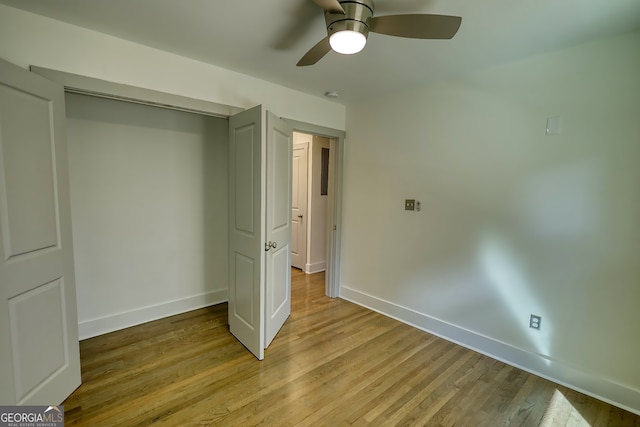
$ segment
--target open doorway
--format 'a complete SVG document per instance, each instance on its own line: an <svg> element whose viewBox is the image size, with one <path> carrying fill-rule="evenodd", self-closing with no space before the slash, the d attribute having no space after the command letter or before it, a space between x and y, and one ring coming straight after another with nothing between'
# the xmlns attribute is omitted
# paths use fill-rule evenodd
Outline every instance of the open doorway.
<svg viewBox="0 0 640 427"><path fill-rule="evenodd" d="M333 196L329 187L329 163L331 142L329 137L294 131L293 137L292 198L292 266L301 270L308 274L326 271L328 253L327 248L329 217L329 198Z"/></svg>
<svg viewBox="0 0 640 427"><path fill-rule="evenodd" d="M340 247L341 229L342 169L346 133L343 131L289 119L283 119L292 126L294 132L325 138L329 141L327 189L328 194L327 201L327 219L325 232L326 238L325 290L327 296L334 298L339 296Z"/></svg>

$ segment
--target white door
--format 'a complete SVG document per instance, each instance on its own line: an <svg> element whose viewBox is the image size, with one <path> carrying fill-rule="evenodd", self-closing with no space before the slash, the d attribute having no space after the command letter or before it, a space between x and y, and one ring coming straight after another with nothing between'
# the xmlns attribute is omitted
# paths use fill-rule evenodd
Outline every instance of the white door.
<svg viewBox="0 0 640 427"><path fill-rule="evenodd" d="M292 224L291 253L291 266L304 270L306 266L307 256L307 183L308 147L308 143L299 143L294 144L292 164Z"/></svg>
<svg viewBox="0 0 640 427"><path fill-rule="evenodd" d="M269 345L289 316L291 311L290 291L291 275L291 201L292 189L291 185L292 177L292 129L269 111L267 117L267 145L266 234L267 243L270 244L270 249L266 251L266 329L265 346Z"/></svg>
<svg viewBox="0 0 640 427"><path fill-rule="evenodd" d="M262 287L264 272L263 259L264 255L262 217L262 160L263 136L262 107L258 106L231 117L229 121L229 289L228 321L231 333L261 361L264 357L264 305Z"/></svg>
<svg viewBox="0 0 640 427"><path fill-rule="evenodd" d="M5 404L59 404L81 384L76 300L71 231L67 156L64 130L65 120L63 87L0 59L0 333L0 403Z"/></svg>
<svg viewBox="0 0 640 427"><path fill-rule="evenodd" d="M282 121L270 114L268 127L262 107L258 106L231 117L229 123L229 305L228 321L231 333L261 361L264 357L264 350L290 313L290 258L288 254L290 246L290 203L282 213L282 192L290 194L290 166L283 172L277 171L282 162L284 140L288 139L286 163L291 165L291 134ZM285 196L288 204L290 196ZM286 256L281 256L284 249Z"/></svg>

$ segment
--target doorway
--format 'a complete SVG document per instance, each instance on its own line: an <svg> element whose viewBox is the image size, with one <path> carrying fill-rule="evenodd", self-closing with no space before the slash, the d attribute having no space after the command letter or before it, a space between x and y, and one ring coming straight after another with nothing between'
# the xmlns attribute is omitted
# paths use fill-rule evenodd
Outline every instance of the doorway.
<svg viewBox="0 0 640 427"><path fill-rule="evenodd" d="M328 185L329 181L330 138L303 132L293 132L294 142L292 192L292 265L308 274L325 271L328 257L327 244L329 233L329 200L333 195Z"/></svg>
<svg viewBox="0 0 640 427"><path fill-rule="evenodd" d="M296 142L296 137L300 134L294 131L294 139L292 161L292 210L291 217L292 227L291 250L291 266L304 272L307 261L307 241L308 237L307 228L308 217L307 213L308 209L308 156L309 144L307 141L301 142Z"/></svg>

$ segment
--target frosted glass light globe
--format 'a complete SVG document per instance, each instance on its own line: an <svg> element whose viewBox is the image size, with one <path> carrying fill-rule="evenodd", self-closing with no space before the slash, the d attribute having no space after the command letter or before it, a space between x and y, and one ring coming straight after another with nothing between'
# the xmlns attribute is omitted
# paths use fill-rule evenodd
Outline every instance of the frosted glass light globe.
<svg viewBox="0 0 640 427"><path fill-rule="evenodd" d="M365 35L357 31L349 30L342 30L344 31L339 31L331 35L329 42L332 49L336 52L343 54L354 54L360 52L364 47L366 43L366 39Z"/></svg>

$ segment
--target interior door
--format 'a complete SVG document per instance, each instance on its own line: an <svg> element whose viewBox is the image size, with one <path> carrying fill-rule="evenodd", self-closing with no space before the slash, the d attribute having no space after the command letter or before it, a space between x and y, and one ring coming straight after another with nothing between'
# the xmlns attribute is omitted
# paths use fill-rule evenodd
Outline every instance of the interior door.
<svg viewBox="0 0 640 427"><path fill-rule="evenodd" d="M290 291L291 277L291 244L292 156L292 129L285 123L268 111L267 116L267 164L266 171L267 175L266 198L266 237L269 247L266 251L266 329L265 346L269 345L289 316L291 311Z"/></svg>
<svg viewBox="0 0 640 427"><path fill-rule="evenodd" d="M0 401L4 404L60 404L81 383L76 300L71 231L67 158L64 130L65 121L63 88L30 72L0 59L0 333Z"/></svg>
<svg viewBox="0 0 640 427"><path fill-rule="evenodd" d="M259 106L230 117L229 126L229 305L228 321L231 333L261 361L264 357L264 350L290 315L290 238L291 150L292 132L283 121Z"/></svg>
<svg viewBox="0 0 640 427"><path fill-rule="evenodd" d="M264 280L264 268L265 238L263 224L262 182L263 122L262 107L258 106L232 116L229 120L229 271L228 319L230 331L240 342L260 360L264 359L264 294L262 287Z"/></svg>
<svg viewBox="0 0 640 427"><path fill-rule="evenodd" d="M292 266L304 270L306 266L307 242L307 181L308 149L308 142L294 144L292 163L292 200L291 204L292 216L291 261Z"/></svg>

